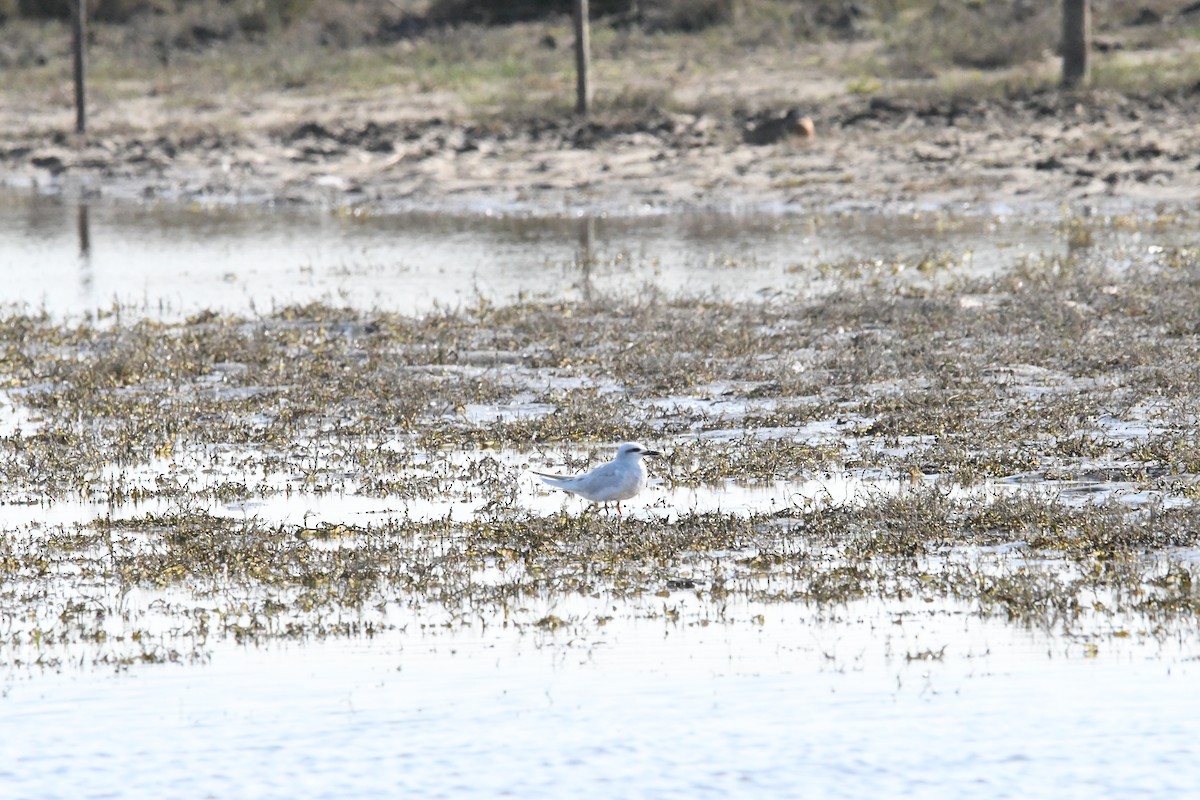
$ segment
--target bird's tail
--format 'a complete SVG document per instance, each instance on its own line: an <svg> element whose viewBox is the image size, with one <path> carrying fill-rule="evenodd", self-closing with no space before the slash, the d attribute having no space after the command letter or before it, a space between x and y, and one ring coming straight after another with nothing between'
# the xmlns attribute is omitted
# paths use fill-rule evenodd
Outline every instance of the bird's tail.
<svg viewBox="0 0 1200 800"><path fill-rule="evenodd" d="M572 479L568 476L565 476L535 471L531 470L531 473L539 478L545 483L556 488L568 488L566 484Z"/></svg>

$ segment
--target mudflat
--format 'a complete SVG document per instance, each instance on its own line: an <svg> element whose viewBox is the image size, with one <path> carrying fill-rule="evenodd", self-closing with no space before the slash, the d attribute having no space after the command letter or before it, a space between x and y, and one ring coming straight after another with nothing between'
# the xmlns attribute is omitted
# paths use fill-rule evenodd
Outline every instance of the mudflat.
<svg viewBox="0 0 1200 800"><path fill-rule="evenodd" d="M299 80L245 80L214 73L213 59L238 58L237 52L160 65L122 59L119 49L98 47L100 67L90 99L88 134L74 134L69 55L63 52L38 67L12 67L0 93L0 182L13 186L69 187L110 196L411 208L489 208L549 212L581 207L605 210L778 207L818 210L847 202L886 210L914 205L1087 203L1189 204L1200 195L1200 84L1128 90L1101 85L1078 92L1059 89L1053 57L1023 69L1035 77L1018 81L981 72L948 88L946 80L848 81L842 63L868 45L797 44L794 52L746 48L737 59L678 57L678 64L646 66L654 43L630 57L595 58L597 110L585 118L571 112L569 48L534 55L558 71L538 83L528 72L510 80L488 71L492 53L473 67L483 74L459 86L409 70L412 47L375 48L368 57L406 77L367 83L338 80L350 55L328 53ZM516 35L513 58L543 30L536 26ZM1187 39L1170 46L1176 61L1193 57ZM286 63L302 56L281 51L272 64Z"/></svg>

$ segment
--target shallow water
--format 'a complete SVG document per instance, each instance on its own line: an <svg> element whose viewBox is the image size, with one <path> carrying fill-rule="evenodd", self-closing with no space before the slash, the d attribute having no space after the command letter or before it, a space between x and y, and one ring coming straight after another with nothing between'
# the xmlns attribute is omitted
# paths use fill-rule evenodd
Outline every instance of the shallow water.
<svg viewBox="0 0 1200 800"><path fill-rule="evenodd" d="M183 663L140 664L103 656L131 649L130 643L7 644L0 672L0 797L171 796L563 796L1062 797L1188 796L1200 790L1193 744L1200 733L1199 639L1186 622L1170 628L1138 627L1097 613L1062 634L980 616L977 608L916 598L824 604L731 602L729 609L677 586L629 597L547 595L528 600L525 608L464 614L399 603L362 611L388 622L374 638L275 639L253 648L225 639L195 642L195 626L178 612L205 604L182 591L93 585L82 598L54 597L55 590L89 584L56 574L26 620L7 620L1 634L64 624L68 599L101 611L111 636L142 630L154 640L142 652L164 657L177 646ZM849 214L596 218L334 213L294 210L97 203L85 207L67 197L0 195L0 303L69 318L120 307L122 314L171 319L209 309L244 314L313 301L410 313L525 297L571 300L655 289L735 300L816 293L886 274L920 282L983 273L1072 246L1062 220L975 209L884 218ZM6 497L0 524L22 535L178 510L179 495L196 511L284 526L352 525L473 516L489 499L466 475L471 464L493 458L515 482L515 505L531 516L581 512L585 503L540 486L528 472L584 453L456 452L441 454L438 495L409 498L363 492L355 474L324 468L319 443L313 448L315 483L289 467L267 476L254 452L225 447L112 469L97 485L150 489L177 480L182 490L135 502L94 494L72 498ZM698 486L654 482L625 512L638 520L664 520L693 511L746 515L902 493L940 478L835 470L751 485L734 481ZM1112 498L1132 508L1187 502L1183 496L1102 475L1055 483L1036 472L945 489L984 503L1007 493L1042 492L1076 504ZM1127 254L1187 240L1186 230L1154 230L1136 223L1097 228L1092 240L1118 268ZM758 431L808 442L848 442L848 427L829 419L798 428ZM2 397L0 435L29 435L39 424L14 397ZM462 413L474 424L550 410L532 402L520 407L471 406ZM1113 416L1097 422L1110 439L1141 440L1152 430ZM1021 567L1006 550L970 548L941 556ZM224 481L245 484L249 498L216 499ZM671 396L664 409L713 401ZM701 436L743 438L733 413L732 428Z"/></svg>
<svg viewBox="0 0 1200 800"><path fill-rule="evenodd" d="M966 208L963 213L925 212L895 217L846 212L824 215L657 215L594 218L427 214L378 215L352 209L339 213L310 210L96 202L27 193L0 193L0 302L72 317L120 306L126 312L173 319L206 310L243 314L314 302L417 314L441 307L510 302L523 297L579 299L599 294L625 296L652 288L734 300L824 291L847 277L908 270L916 281L993 270L1016 259L1066 251L1068 241L1059 219L1039 220L993 211ZM1135 247L1141 235L1127 231L1119 236Z"/></svg>
<svg viewBox="0 0 1200 800"><path fill-rule="evenodd" d="M564 793L635 797L801 796L810 797L1064 797L1186 796L1200 787L1193 746L1200 729L1196 645L1136 636L1094 648L956 614L953 609L879 608L864 604L821 616L800 608L746 608L745 617L762 611L762 622L708 625L618 621L602 627L518 632L501 628L411 631L364 640L319 641L254 649L220 646L206 665L138 667L115 674L52 673L6 681L0 725L0 778L9 797L156 796L283 797L302 789L308 797L485 796L561 797Z"/></svg>
<svg viewBox="0 0 1200 800"><path fill-rule="evenodd" d="M593 508L588 502L542 484L532 470L556 471L563 458L586 460L587 451L558 448L539 457L513 450L445 451L435 465L415 465L413 469L374 477L408 481L421 489L417 497L372 491L354 475L328 466L318 452L313 472L302 475L286 468L266 475L254 450L226 445L130 466L109 465L89 494L63 499L38 495L10 496L0 507L0 523L9 528L86 525L97 520L169 515L179 510L179 495L186 494L189 511L239 519L253 519L270 526L287 525L310 526L332 525L377 526L393 522L472 518L493 502L495 492L466 477L495 461L500 479L510 483L513 507L533 514L582 513ZM987 504L998 496L1025 493L1073 504L1113 501L1135 508L1150 505L1163 509L1190 501L1162 486L1149 487L1135 481L1106 479L1048 480L1043 473L1019 474L962 486L933 475L899 477L874 469L825 469L786 479L758 481L725 480L696 484L686 481L686 470L669 484L653 474L663 467L651 463L649 484L638 497L623 504L627 516L670 522L685 514L769 515L786 510L850 505L887 496L898 496L927 487L940 487L948 496ZM223 499L221 487L235 484L246 498ZM26 421L22 426L27 436L32 426ZM787 433L804 442L803 434Z"/></svg>

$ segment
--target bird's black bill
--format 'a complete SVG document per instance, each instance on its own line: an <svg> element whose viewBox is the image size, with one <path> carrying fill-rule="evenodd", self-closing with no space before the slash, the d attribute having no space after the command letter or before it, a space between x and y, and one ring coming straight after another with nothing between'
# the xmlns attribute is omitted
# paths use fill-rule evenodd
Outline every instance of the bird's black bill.
<svg viewBox="0 0 1200 800"><path fill-rule="evenodd" d="M644 450L640 453L643 456L662 457L663 453L659 451L649 450Z"/></svg>

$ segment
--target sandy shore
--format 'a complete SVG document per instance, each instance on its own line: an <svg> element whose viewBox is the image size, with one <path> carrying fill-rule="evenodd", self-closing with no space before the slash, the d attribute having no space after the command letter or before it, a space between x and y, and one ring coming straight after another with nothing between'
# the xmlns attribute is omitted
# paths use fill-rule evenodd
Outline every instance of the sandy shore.
<svg viewBox="0 0 1200 800"><path fill-rule="evenodd" d="M429 98L418 108L395 97L358 98L276 96L206 109L181 109L151 95L97 105L88 136L70 134L70 110L10 101L0 113L0 182L8 186L151 199L363 206L381 209L433 208L548 213L584 209L621 213L663 209L793 208L811 210L863 205L883 209L971 204L1012 208L1069 202L1113 208L1192 204L1200 199L1200 96L1137 98L1096 93L1080 98L1049 91L1014 100L922 101L851 96L802 109L814 122L815 137L789 135L762 145L747 142L764 119L651 111L618 121L565 119L493 123L468 122Z"/></svg>

